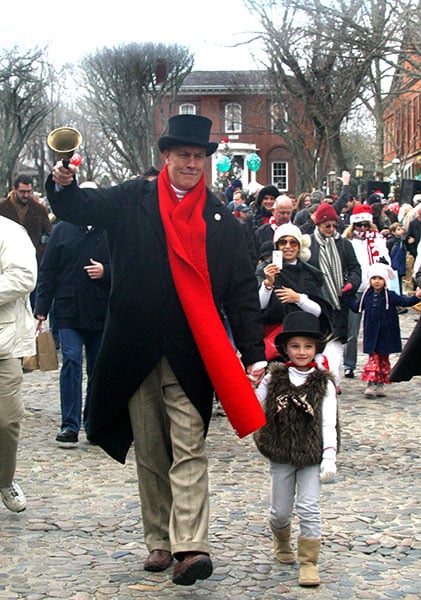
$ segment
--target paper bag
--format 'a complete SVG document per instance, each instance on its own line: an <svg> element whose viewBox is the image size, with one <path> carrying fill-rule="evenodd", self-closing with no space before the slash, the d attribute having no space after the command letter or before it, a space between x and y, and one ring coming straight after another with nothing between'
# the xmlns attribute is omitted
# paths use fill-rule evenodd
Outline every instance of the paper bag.
<svg viewBox="0 0 421 600"><path fill-rule="evenodd" d="M37 354L32 356L27 356L23 357L22 363L22 367L24 371L31 371L38 370L39 368L39 363Z"/></svg>
<svg viewBox="0 0 421 600"><path fill-rule="evenodd" d="M53 336L50 330L40 331L36 337L37 354L40 371L46 371L57 370L59 366L58 361L57 353Z"/></svg>

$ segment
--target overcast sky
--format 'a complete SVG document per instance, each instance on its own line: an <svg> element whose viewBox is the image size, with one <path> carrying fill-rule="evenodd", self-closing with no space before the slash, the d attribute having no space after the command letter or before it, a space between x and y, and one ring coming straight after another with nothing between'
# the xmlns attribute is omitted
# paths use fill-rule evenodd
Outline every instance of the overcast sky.
<svg viewBox="0 0 421 600"><path fill-rule="evenodd" d="M259 68L252 58L253 47L247 46L233 48L228 46L250 39L259 28L259 24L249 13L243 4L243 0L186 0L179 2L172 0L87 0L83 1L43 0L37 2L26 0L9 0L2 4L0 15L0 47L7 48L15 44L22 47L49 46L50 58L59 64L67 62L75 63L83 55L105 46L110 47L129 42L161 42L167 44L176 43L188 46L195 57L194 70L209 70L252 69Z"/></svg>

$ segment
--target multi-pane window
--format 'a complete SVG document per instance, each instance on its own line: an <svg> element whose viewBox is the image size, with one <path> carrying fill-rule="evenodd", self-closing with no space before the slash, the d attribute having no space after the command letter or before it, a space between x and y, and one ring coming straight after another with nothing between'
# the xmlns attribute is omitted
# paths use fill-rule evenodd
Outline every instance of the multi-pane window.
<svg viewBox="0 0 421 600"><path fill-rule="evenodd" d="M241 133L242 129L242 114L241 105L236 103L230 103L225 106L225 131L228 133Z"/></svg>
<svg viewBox="0 0 421 600"><path fill-rule="evenodd" d="M189 103L185 103L185 104L180 105L179 112L179 114L190 114L195 115L196 113L196 106L193 104Z"/></svg>
<svg viewBox="0 0 421 600"><path fill-rule="evenodd" d="M276 186L281 191L288 191L288 163L284 161L274 161L271 166L272 170L272 184Z"/></svg>
<svg viewBox="0 0 421 600"><path fill-rule="evenodd" d="M284 106L281 104L275 102L272 103L270 108L271 130L280 133L288 122L288 114Z"/></svg>

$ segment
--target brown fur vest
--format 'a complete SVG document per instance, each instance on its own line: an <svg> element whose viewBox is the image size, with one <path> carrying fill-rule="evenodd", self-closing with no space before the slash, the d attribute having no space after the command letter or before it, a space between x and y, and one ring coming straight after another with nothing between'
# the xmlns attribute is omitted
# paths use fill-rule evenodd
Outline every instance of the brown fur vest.
<svg viewBox="0 0 421 600"><path fill-rule="evenodd" d="M271 363L271 379L268 386L268 392L264 404L264 408L267 421L266 425L254 434L254 439L259 451L273 462L293 465L299 467L320 464L323 450L322 429L322 403L327 387L328 380L334 381L330 372L317 369L309 375L304 384L297 387L290 382L288 375L288 368L280 363Z"/></svg>

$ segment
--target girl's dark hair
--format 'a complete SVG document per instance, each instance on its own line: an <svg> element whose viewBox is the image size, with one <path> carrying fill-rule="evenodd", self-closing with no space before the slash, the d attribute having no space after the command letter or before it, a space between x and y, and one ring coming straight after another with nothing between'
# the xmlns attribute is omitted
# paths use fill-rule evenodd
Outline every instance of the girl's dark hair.
<svg viewBox="0 0 421 600"><path fill-rule="evenodd" d="M326 345L330 338L330 335L319 339L313 338L309 335L307 336L303 335L302 337L307 337L313 339L315 342L315 347L316 345L315 352L317 354L321 354L324 350ZM287 351L286 353L286 348L287 342L292 338L288 338L285 342L283 342L282 346L277 348L280 353L284 358L288 358ZM294 335L290 337L295 337Z"/></svg>

